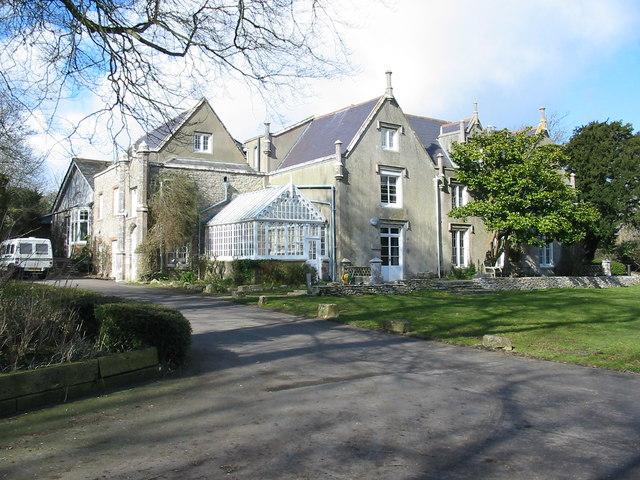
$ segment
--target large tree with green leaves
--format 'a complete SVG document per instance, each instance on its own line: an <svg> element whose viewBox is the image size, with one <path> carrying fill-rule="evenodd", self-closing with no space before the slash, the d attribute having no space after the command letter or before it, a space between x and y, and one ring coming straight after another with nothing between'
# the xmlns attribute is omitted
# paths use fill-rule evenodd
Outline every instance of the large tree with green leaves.
<svg viewBox="0 0 640 480"><path fill-rule="evenodd" d="M467 143L454 145L451 157L458 167L455 178L468 187L473 199L465 205L452 210L451 216L458 218L473 216L481 218L494 236L489 248L489 255L494 261L503 253L509 254L510 245L517 243L521 244L542 245L553 240L569 244L581 241L598 217L595 207L578 201L578 192L568 184L567 176L561 168L567 161L563 146L551 144L542 134L534 134L530 131L514 132L502 130L476 135Z"/></svg>
<svg viewBox="0 0 640 480"><path fill-rule="evenodd" d="M566 149L568 169L576 174L576 181L581 193L581 199L591 202L600 211L600 219L586 238L586 248L592 255L598 247L608 249L614 245L620 227L624 225L640 227L640 215L638 211L638 198L640 198L640 136L633 133L633 126L619 121L594 122L575 129Z"/></svg>

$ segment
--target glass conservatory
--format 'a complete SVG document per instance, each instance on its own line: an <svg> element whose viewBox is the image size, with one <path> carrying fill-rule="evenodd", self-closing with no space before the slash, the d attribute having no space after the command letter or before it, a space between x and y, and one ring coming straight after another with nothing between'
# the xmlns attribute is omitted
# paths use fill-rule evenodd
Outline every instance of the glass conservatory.
<svg viewBox="0 0 640 480"><path fill-rule="evenodd" d="M274 186L261 190L242 194L235 198L206 224L206 255L218 260L253 259L303 260L313 263L327 257L327 222L324 216L293 184L280 186Z"/></svg>

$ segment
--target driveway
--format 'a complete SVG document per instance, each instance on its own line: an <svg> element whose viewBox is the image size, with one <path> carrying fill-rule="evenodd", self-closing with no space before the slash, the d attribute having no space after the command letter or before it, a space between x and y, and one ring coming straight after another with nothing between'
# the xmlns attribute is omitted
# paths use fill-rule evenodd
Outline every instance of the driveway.
<svg viewBox="0 0 640 480"><path fill-rule="evenodd" d="M536 360L367 331L330 322L299 318L203 296L96 280L72 281L82 288L178 307L193 325L194 333L190 366L181 373L141 387L69 403L0 421L0 479L469 479L571 479L640 478L640 376Z"/></svg>

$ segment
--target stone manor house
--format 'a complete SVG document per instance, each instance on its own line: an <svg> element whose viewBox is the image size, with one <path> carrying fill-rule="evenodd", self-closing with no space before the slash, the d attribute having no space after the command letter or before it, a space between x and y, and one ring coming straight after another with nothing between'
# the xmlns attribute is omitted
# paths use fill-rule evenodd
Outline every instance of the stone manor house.
<svg viewBox="0 0 640 480"><path fill-rule="evenodd" d="M482 268L488 248L489 235L479 218L463 221L448 216L451 209L468 201L467 188L456 181L456 167L447 154L454 142L463 142L483 130L476 107L469 119L451 122L404 113L392 92L391 73L387 72L386 90L382 96L323 115L310 117L274 133L267 122L263 134L242 143L236 142L206 99L137 140L116 163L73 158L52 210L54 244L58 255L69 256L89 240L100 261L99 273L120 281L138 280L140 259L137 248L145 238L149 227L148 206L154 179L162 172L175 171L188 175L197 185L200 218L198 252L190 252L186 247L167 254L167 265L179 267L186 264L189 256L197 253L222 261L237 259L276 259L311 263L323 278L339 279L345 268L366 273L372 262L380 264L384 281L409 279L421 275L442 276L453 269L472 265ZM562 249L554 242L543 248L529 248L524 262L532 273L552 274ZM543 110L536 131L546 133L546 121Z"/></svg>

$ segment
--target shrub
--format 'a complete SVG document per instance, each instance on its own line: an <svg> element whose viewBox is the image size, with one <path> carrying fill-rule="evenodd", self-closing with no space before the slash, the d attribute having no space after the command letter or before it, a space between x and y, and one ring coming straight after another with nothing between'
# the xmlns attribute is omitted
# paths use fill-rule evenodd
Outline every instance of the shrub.
<svg viewBox="0 0 640 480"><path fill-rule="evenodd" d="M611 274L616 276L620 276L627 275L627 267L623 263L615 261L611 261ZM599 259L593 261L592 264L597 265L601 265L603 260Z"/></svg>
<svg viewBox="0 0 640 480"><path fill-rule="evenodd" d="M629 240L631 241L626 241L615 247L615 251L616 259L623 263L628 264L632 264L636 268L640 268L640 241L634 240Z"/></svg>
<svg viewBox="0 0 640 480"><path fill-rule="evenodd" d="M100 322L100 344L105 348L111 351L123 351L140 348L147 346L155 346L158 350L159 359L162 364L170 368L177 368L185 363L191 342L191 325L178 310L150 304L128 302L107 304L96 306L95 316Z"/></svg>
<svg viewBox="0 0 640 480"><path fill-rule="evenodd" d="M195 274L193 271L187 270L189 271L184 271L181 275L179 281L181 283L194 283L197 279Z"/></svg>
<svg viewBox="0 0 640 480"><path fill-rule="evenodd" d="M55 289L43 288L35 284L10 282L2 286L0 293L0 372L8 372L16 370L34 368L53 364L84 359L96 355L95 342L90 339L84 331L82 319L77 312L62 305Z"/></svg>
<svg viewBox="0 0 640 480"><path fill-rule="evenodd" d="M255 283L273 284L296 285L306 282L306 276L308 272L315 276L315 269L306 263L288 262L273 260L258 260L243 259L231 261L231 277L235 285Z"/></svg>
<svg viewBox="0 0 640 480"><path fill-rule="evenodd" d="M469 266L460 268L452 268L451 274L452 278L461 280L466 279L470 279L476 274L476 269L474 264L470 264Z"/></svg>

